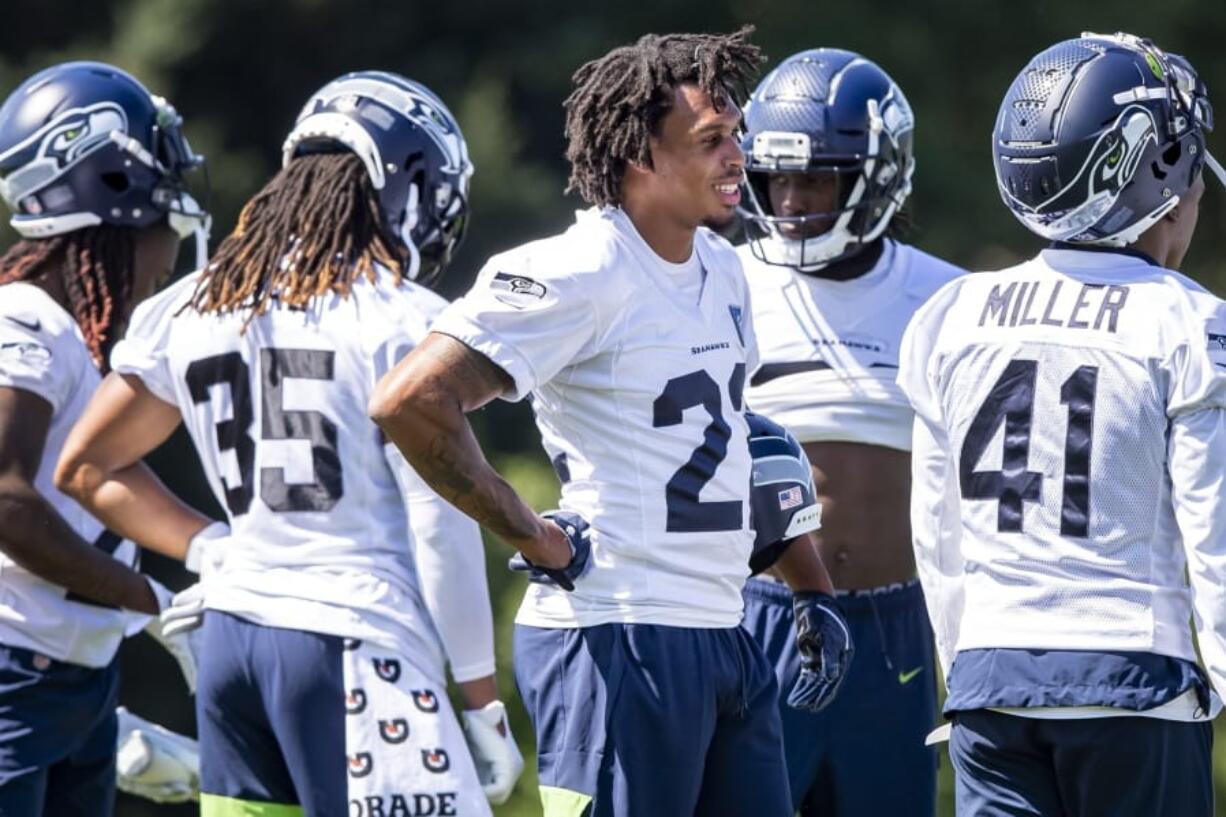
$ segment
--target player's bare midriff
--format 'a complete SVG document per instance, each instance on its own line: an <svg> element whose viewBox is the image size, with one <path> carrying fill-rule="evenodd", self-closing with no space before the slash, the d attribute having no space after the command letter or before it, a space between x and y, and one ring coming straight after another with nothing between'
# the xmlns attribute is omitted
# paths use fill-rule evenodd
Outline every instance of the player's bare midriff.
<svg viewBox="0 0 1226 817"><path fill-rule="evenodd" d="M813 467L817 495L822 507L822 528L815 533L821 555L836 588L843 590L869 589L910 580L915 574L909 519L910 481L910 454L896 449L857 443L828 441L806 443L804 447Z"/></svg>

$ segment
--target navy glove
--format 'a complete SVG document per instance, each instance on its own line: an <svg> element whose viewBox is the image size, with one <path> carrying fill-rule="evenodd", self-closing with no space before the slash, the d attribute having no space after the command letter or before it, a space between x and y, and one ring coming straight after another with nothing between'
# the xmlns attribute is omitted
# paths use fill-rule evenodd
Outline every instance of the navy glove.
<svg viewBox="0 0 1226 817"><path fill-rule="evenodd" d="M530 582L556 585L569 592L574 591L575 583L588 569L591 549L590 526L582 517L575 513L558 510L542 512L542 517L551 521L564 531L569 541L572 555L569 563L563 568L548 568L535 565L519 552L509 560L509 568L514 571L528 572Z"/></svg>
<svg viewBox="0 0 1226 817"><path fill-rule="evenodd" d="M787 699L789 707L813 713L819 712L833 700L850 667L855 652L848 626L832 596L819 592L796 592L794 596L793 605L797 631L797 645L800 656L800 674Z"/></svg>

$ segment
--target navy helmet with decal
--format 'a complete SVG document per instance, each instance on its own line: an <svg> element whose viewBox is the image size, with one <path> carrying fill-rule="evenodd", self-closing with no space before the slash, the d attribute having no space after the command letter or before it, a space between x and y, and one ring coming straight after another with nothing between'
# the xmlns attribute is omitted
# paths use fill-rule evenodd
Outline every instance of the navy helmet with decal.
<svg viewBox="0 0 1226 817"><path fill-rule="evenodd" d="M1107 35L1089 33L1057 44L1034 56L1012 83L1001 104L992 138L998 191L1013 214L1034 233L1051 240L1117 246L1129 244L1177 204L1207 162L1220 174L1220 168L1206 152L1205 132L1213 128L1213 115L1204 84L1186 59L1163 51L1149 40L1122 33Z"/></svg>
<svg viewBox="0 0 1226 817"><path fill-rule="evenodd" d="M342 75L315 92L304 107L283 146L284 165L300 154L348 149L359 156L377 193L383 230L389 239L409 253L408 278L429 285L438 279L464 235L468 218L468 190L473 168L459 125L440 98L422 84L390 72L364 71Z"/></svg>
<svg viewBox="0 0 1226 817"><path fill-rule="evenodd" d="M23 238L45 238L100 224L146 227L168 217L171 226L183 237L196 233L199 242L207 229L208 217L187 189L186 175L204 161L192 151L181 130L182 119L168 101L151 93L132 76L113 66L96 62L70 62L49 67L26 80L0 105L0 194L13 213L10 223Z"/></svg>
<svg viewBox="0 0 1226 817"><path fill-rule="evenodd" d="M747 229L752 252L764 262L813 271L855 254L862 246L879 238L909 195L915 164L912 146L914 119L911 108L899 86L875 63L854 52L821 47L792 55L767 75L755 89L746 108L742 148L746 157L746 195L740 212ZM831 212L784 217L772 211L767 179L774 173L834 172L839 182L839 202ZM802 228L821 225L830 221L828 229L804 239L788 239L778 227L790 223Z"/></svg>
<svg viewBox="0 0 1226 817"><path fill-rule="evenodd" d="M752 459L751 520L756 535L750 562L751 573L756 574L772 566L797 537L821 528L821 506L817 500L810 464L801 444L782 426L758 414L746 412L745 417L749 427L749 448Z"/></svg>

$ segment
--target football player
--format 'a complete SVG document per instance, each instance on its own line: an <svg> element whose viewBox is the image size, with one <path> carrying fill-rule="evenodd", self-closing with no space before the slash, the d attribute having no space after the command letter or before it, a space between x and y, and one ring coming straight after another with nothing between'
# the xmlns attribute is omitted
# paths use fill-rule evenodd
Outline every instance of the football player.
<svg viewBox="0 0 1226 817"><path fill-rule="evenodd" d="M878 65L850 51L826 48L802 51L786 59L757 86L747 108L743 148L748 162L742 215L750 240L739 249L751 290L762 364L750 375L746 398L751 407L786 426L805 445L825 518L816 537L859 652L843 695L821 714L781 708L792 797L801 814L860 817L890 814L933 815L936 807L936 752L923 743L936 718L936 672L930 628L910 546L909 505L912 410L894 381L902 332L915 310L939 287L963 271L893 238L914 172L912 111L902 91ZM792 595L768 574L746 583L746 624L771 659L784 690L800 670L792 632Z"/></svg>
<svg viewBox="0 0 1226 817"><path fill-rule="evenodd" d="M122 70L100 63L76 62L53 66L24 81L0 107L0 189L21 239L0 259L0 569L4 576L0 597L0 813L18 815L110 815L114 799L118 671L117 650L123 636L141 630L169 599L169 592L138 572L137 546L107 529L54 487L51 475L65 438L106 371L106 356L137 303L171 273L181 236L203 228L205 216L186 192L184 176L202 160L188 148L176 110ZM191 685L194 671L186 644L167 643L179 660ZM138 465L123 476L139 483L153 478ZM149 630L158 636L156 616Z"/></svg>
<svg viewBox="0 0 1226 817"><path fill-rule="evenodd" d="M342 75L310 97L284 144L282 169L245 205L237 227L207 266L143 304L112 356L113 370L65 447L57 478L82 502L137 542L163 535L148 510L167 498L160 488L144 486L119 503L117 476L185 423L229 524L196 519L196 539L212 543L203 589L202 665L197 699L202 814L213 816L260 810L311 815L490 814L489 802L506 800L522 767L494 682L493 635L478 527L428 489L365 416L375 381L418 342L445 302L428 288L442 273L464 233L471 165L459 126L441 100L422 84L382 71ZM445 692L444 655L462 691L471 754Z"/></svg>
<svg viewBox="0 0 1226 817"><path fill-rule="evenodd" d="M731 35L648 35L579 68L566 107L570 185L591 205L565 233L491 257L470 292L440 316L430 335L377 387L370 412L428 482L519 552L512 563L532 578L516 621L516 678L536 730L542 799L546 815L790 815L772 671L750 636L741 627L741 591L754 538L746 502L751 468L743 406L744 376L757 365L747 288L734 250L705 225L728 225L735 215L744 160L739 147L740 99L762 60L746 29ZM544 446L562 482L561 510L539 517L486 462L465 415L496 398L520 400L530 394ZM805 669L798 705L824 703L834 672L816 646L824 637L834 655L840 638L829 595L807 594L804 618L819 631L804 641ZM830 590L813 549L793 546L789 573L800 591Z"/></svg>
<svg viewBox="0 0 1226 817"><path fill-rule="evenodd" d="M1085 34L1042 51L1027 64L1003 97L992 141L999 190L1010 211L1033 233L1053 243L1035 258L1000 272L960 277L943 288L918 312L904 336L899 381L914 407L912 526L917 562L948 687L945 712L954 718L950 745L959 815L1153 814L1207 817L1213 813L1210 720L1221 706L1211 689L1226 690L1226 370L1226 305L1178 272L1197 222L1212 114L1204 86L1188 61L1136 36ZM1197 661L1190 624L1194 617L1207 674Z"/></svg>

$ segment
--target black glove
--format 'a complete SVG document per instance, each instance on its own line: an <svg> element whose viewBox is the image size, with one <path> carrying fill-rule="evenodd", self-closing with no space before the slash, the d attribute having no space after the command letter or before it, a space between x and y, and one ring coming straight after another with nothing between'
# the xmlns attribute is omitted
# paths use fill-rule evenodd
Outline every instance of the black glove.
<svg viewBox="0 0 1226 817"><path fill-rule="evenodd" d="M575 583L588 569L591 549L590 526L580 515L571 512L555 510L543 512L542 517L551 521L564 531L570 543L572 556L570 562L563 568L548 568L535 565L519 552L509 560L509 568L514 571L528 572L530 582L556 585L569 592L574 591Z"/></svg>
<svg viewBox="0 0 1226 817"><path fill-rule="evenodd" d="M850 667L855 652L848 626L832 596L819 592L796 592L793 602L797 634L797 644L800 655L800 674L787 699L789 707L813 713L819 712L833 700Z"/></svg>

